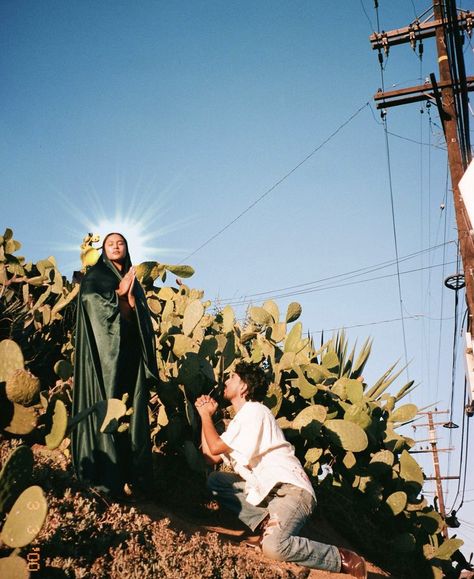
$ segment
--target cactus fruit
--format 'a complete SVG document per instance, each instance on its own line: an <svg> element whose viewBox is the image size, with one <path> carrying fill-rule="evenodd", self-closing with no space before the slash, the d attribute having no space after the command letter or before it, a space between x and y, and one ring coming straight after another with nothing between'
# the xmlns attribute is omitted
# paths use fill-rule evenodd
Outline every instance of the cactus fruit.
<svg viewBox="0 0 474 579"><path fill-rule="evenodd" d="M29 447L22 445L11 452L4 465L0 473L0 514L5 513L10 507L19 494L25 487L29 485L32 476L33 466L33 453Z"/></svg>
<svg viewBox="0 0 474 579"><path fill-rule="evenodd" d="M40 390L40 383L39 379L26 369L17 369L9 374L6 383L6 393L7 397L11 402L25 406L31 405L38 397Z"/></svg>
<svg viewBox="0 0 474 579"><path fill-rule="evenodd" d="M38 486L32 486L24 490L15 502L7 516L5 523L0 534L0 539L7 545L13 548L20 548L25 546L33 541L39 533L46 517L47 511L47 504L45 496L42 489Z"/></svg>
<svg viewBox="0 0 474 579"><path fill-rule="evenodd" d="M0 382L6 382L9 376L13 371L24 368L24 359L20 348L17 343L9 339L5 339L0 342Z"/></svg>

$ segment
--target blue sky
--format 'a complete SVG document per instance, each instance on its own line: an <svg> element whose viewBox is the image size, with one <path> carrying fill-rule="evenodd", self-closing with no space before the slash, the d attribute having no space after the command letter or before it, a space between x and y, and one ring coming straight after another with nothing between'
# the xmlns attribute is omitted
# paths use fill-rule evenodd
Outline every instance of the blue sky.
<svg viewBox="0 0 474 579"><path fill-rule="evenodd" d="M79 246L84 235L106 219L112 224L117 217L139 223L149 249L131 258L190 263L197 271L190 284L221 304L233 303L239 317L244 317L246 305L275 296L282 311L294 299L303 305L302 324L319 342L322 329L327 337L334 328L346 327L351 342L373 336L373 353L366 377L371 382L406 353L411 365L403 375L420 383L411 400L423 407L436 401L439 409L449 408L452 382L454 293L443 289L443 279L456 271L455 226L438 113L417 103L388 110L390 181L384 131L372 97L382 83L379 64L367 38L377 25L373 2L265 1L55 1L3 0L0 6L2 29L0 37L0 148L3 227L12 227L28 261L55 255L65 275L79 268ZM433 39L427 39L422 63L409 46L393 47L384 65L385 90L418 84L437 69ZM380 0L379 19L381 30L403 27L430 7L430 2ZM458 475L461 429L451 434L440 428L440 447L456 446L457 451L443 457L443 474ZM470 479L459 518L469 522L458 530L474 550L473 483ZM458 339L453 419L461 425L463 377L462 346ZM313 282L387 262L389 266L358 278L336 277L323 290ZM393 197L398 256L417 255L399 264L400 278L402 308L396 269L390 191ZM473 74L473 45L465 44L467 74ZM455 498L457 483L450 484L446 501L449 507ZM421 459L429 476L433 469L428 455ZM415 438L427 438L426 430L418 429ZM472 11L473 1L457 4Z"/></svg>

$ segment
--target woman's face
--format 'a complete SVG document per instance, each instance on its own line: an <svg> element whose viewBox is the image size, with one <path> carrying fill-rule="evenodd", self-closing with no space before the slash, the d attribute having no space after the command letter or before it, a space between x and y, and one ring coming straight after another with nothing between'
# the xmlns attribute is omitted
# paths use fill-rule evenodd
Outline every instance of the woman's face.
<svg viewBox="0 0 474 579"><path fill-rule="evenodd" d="M119 263L123 262L123 261L126 256L127 252L127 248L126 243L124 239L121 235L117 234L112 234L107 237L104 247L104 249L106 256L110 261Z"/></svg>

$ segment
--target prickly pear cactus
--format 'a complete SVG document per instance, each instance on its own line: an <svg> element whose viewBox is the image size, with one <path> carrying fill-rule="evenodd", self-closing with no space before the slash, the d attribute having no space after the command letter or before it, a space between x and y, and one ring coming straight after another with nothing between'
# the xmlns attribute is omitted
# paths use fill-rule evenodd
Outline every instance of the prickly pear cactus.
<svg viewBox="0 0 474 579"><path fill-rule="evenodd" d="M33 455L31 449L27 446L20 446L10 453L0 473L0 515L10 509L13 503L18 496L29 484L31 480L33 467Z"/></svg>
<svg viewBox="0 0 474 579"><path fill-rule="evenodd" d="M29 371L25 369L17 369L9 374L6 383L6 393L7 397L11 402L25 406L28 406L37 400L40 390L40 380Z"/></svg>
<svg viewBox="0 0 474 579"><path fill-rule="evenodd" d="M0 577L8 579L27 579L31 576L28 568L28 564L26 560L16 555L11 555L9 556L0 558Z"/></svg>
<svg viewBox="0 0 474 579"><path fill-rule="evenodd" d="M24 368L24 358L21 349L15 341L8 339L0 341L0 382L6 382L11 374L16 371Z"/></svg>
<svg viewBox="0 0 474 579"><path fill-rule="evenodd" d="M68 424L68 416L65 404L60 399L56 399L54 403L54 410L51 419L51 428L49 432L45 437L45 442L48 448L51 450L58 448L65 438Z"/></svg>
<svg viewBox="0 0 474 579"><path fill-rule="evenodd" d="M31 486L22 492L16 501L8 514L0 534L0 539L8 546L14 548L20 548L25 546L34 540L39 533L45 520L47 512L47 502L42 489L38 486Z"/></svg>
<svg viewBox="0 0 474 579"><path fill-rule="evenodd" d="M66 381L72 377L73 373L73 367L71 363L67 360L59 360L54 366L54 372L61 380Z"/></svg>
<svg viewBox="0 0 474 579"><path fill-rule="evenodd" d="M4 428L5 431L11 434L19 436L25 436L31 433L37 426L39 417L39 413L35 407L26 407L20 404L12 403L12 415L8 423Z"/></svg>
<svg viewBox="0 0 474 579"><path fill-rule="evenodd" d="M377 545L394 555L395 560L406 559L408 565L423 561L435 570L442 557L450 557L456 544L442 539L441 532L444 522L423 496L423 472L410 453L414 441L399 432L399 428L413 420L418 412L416 405L399 403L415 388L413 382L406 383L395 393L389 391L403 370L392 366L371 385L364 380L364 370L371 352L371 340L367 340L358 351L349 345L344 332L340 332L318 348L304 332L301 306L293 301L284 312L272 299L250 307L245 322L239 322L231 306L213 309L202 292L180 282L174 287L163 285L170 273L185 279L193 274L193 268L150 261L137 265L137 277L144 287L155 333L160 385L151 405L152 437L154 443L166 452L180 453L194 471L206 469L199 455L200 423L193 403L201 393L219 397L226 376L240 360L255 362L266 368L270 384L264 403L271 409L327 505L343 519L350 510L357 521L366 517L370 528L376 529ZM28 368L46 384L50 384L53 365L60 358L67 359L53 367L62 384L70 388L72 367L74 319L71 315L79 285L70 283L60 275L53 256L32 265L11 254L20 248L9 229L0 240L0 283L3 287L3 298L18 309L10 334L20 345L25 357L49 361L50 381L32 367ZM99 412L103 431L110 432L126 428L127 409L123 401L108 401L99 406L95 405L69 421L66 433L90 412ZM0 343L0 383L14 370L24 369L15 342ZM65 413L61 405L52 406L54 398L43 396L42 401L54 419L46 442L54 446L63 436ZM17 413L17 409L32 410L16 404L12 428L18 433L32 427L32 414ZM84 239L82 258L85 269L97 256L96 238L91 234ZM16 352L16 363L4 354L9 348ZM51 344L62 342L61 351L51 351ZM66 405L68 397L55 393ZM322 472L329 474L321 481Z"/></svg>

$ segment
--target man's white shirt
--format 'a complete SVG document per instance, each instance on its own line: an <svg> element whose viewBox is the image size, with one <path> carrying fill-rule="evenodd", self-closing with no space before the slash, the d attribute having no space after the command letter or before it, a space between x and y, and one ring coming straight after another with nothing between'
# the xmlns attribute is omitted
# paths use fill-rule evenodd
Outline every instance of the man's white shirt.
<svg viewBox="0 0 474 579"><path fill-rule="evenodd" d="M222 455L224 462L231 465L234 471L242 477L246 482L247 501L251 504L256 505L260 503L277 483L289 483L306 490L315 497L314 491L310 481L294 451L294 447L286 440L282 431L270 410L259 402L247 401L240 409L220 438L233 450L227 454Z"/></svg>

